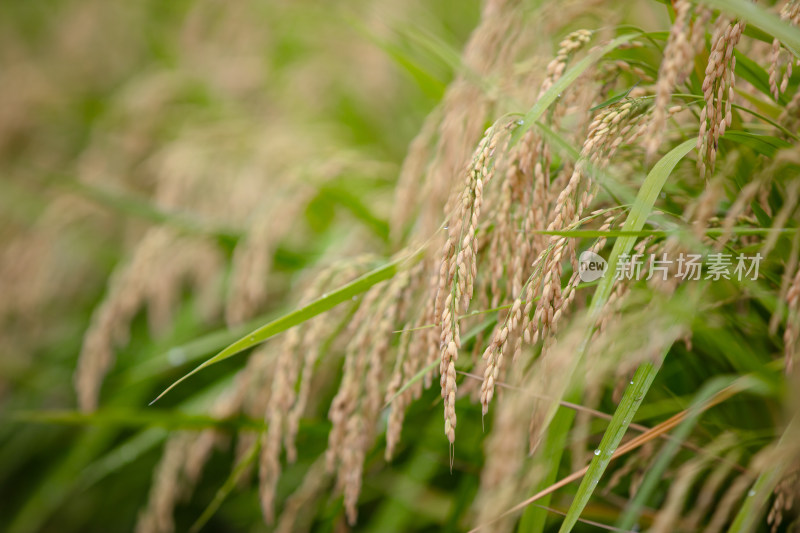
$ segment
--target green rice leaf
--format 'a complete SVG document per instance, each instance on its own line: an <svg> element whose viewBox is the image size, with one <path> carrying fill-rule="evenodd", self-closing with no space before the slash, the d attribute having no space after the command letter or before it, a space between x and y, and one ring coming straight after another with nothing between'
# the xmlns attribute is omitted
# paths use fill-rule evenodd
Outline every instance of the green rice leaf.
<svg viewBox="0 0 800 533"><path fill-rule="evenodd" d="M648 470L633 499L629 504L617 525L620 529L631 530L635 524L649 498L653 492L680 446L688 437L690 432L696 424L705 404L717 393L732 383L733 379L720 377L709 382L696 394L686 417L678 426L673 433L671 438L660 451L652 468Z"/></svg>
<svg viewBox="0 0 800 533"><path fill-rule="evenodd" d="M365 292L373 286L381 282L392 278L399 270L402 264L409 260L409 257L402 257L370 272L299 309L282 316L255 330L236 341L173 383L149 404L151 405L156 402L179 384L200 371L212 365L216 364L263 342L271 337L300 324L353 298ZM419 252L412 255L419 258Z"/></svg>
<svg viewBox="0 0 800 533"><path fill-rule="evenodd" d="M560 533L568 533L574 527L592 495L612 456L627 429L658 371L659 367L650 363L644 363L637 369L632 383L627 389L603 437L597 454L595 455L561 526ZM624 231L638 231L642 229L654 206L660 192L672 171L681 159L691 151L695 144L695 140L689 140L674 148L655 164L645 180L623 226ZM636 241L636 237L626 236L617 239L608 260L608 275L603 277L592 299L590 310L591 324L598 317L614 286L616 266L620 256L629 253ZM586 353L593 332L590 326L580 348L581 356Z"/></svg>
<svg viewBox="0 0 800 533"><path fill-rule="evenodd" d="M770 158L774 158L778 150L793 146L785 140L776 137L765 135L760 135L738 130L726 131L722 138L734 142L748 146L757 152Z"/></svg>

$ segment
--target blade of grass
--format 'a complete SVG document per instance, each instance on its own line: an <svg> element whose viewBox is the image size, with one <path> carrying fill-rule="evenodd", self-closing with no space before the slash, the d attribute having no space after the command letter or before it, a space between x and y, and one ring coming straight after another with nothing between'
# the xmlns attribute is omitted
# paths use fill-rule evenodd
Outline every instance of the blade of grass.
<svg viewBox="0 0 800 533"><path fill-rule="evenodd" d="M708 383L696 394L686 417L680 424L675 432L660 451L655 463L651 469L647 472L634 497L629 503L617 524L618 528L629 530L633 528L647 502L680 446L687 438L697 421L700 415L704 411L703 406L716 394L726 387L731 385L732 379L719 377Z"/></svg>
<svg viewBox="0 0 800 533"><path fill-rule="evenodd" d="M19 411L10 415L12 421L31 423L42 423L68 425L114 426L119 427L158 427L172 429L198 430L212 428L234 430L243 428L264 429L263 421L244 417L234 418L215 418L210 416L184 413L176 410L152 410L144 411L120 409L105 409L89 413L72 410Z"/></svg>
<svg viewBox="0 0 800 533"><path fill-rule="evenodd" d="M684 142L669 152L656 163L646 178L640 189L636 199L621 231L640 231L648 218L663 187L672 171L681 159L687 155L695 145L696 141L692 139ZM613 288L614 282L614 276L604 276L592 299L590 313L591 317L598 317ZM608 268L610 273L616 272L616 268L619 257L630 252L636 240L632 235L617 239L608 260ZM587 340L592 336L588 334Z"/></svg>
<svg viewBox="0 0 800 533"><path fill-rule="evenodd" d="M626 390L608 428L601 441L599 452L593 459L589 467L589 475L584 479L560 529L560 533L566 533L572 530L606 468L616 448L626 431L660 367L647 362L637 369L633 382ZM681 159L695 146L695 140L689 140L674 148L656 163L644 181L622 229L626 231L638 231L642 229L654 206L660 192L672 171ZM593 324L599 316L613 289L615 276L608 275L603 277L592 299L589 315ZM635 243L636 237L629 236L617 238L608 260L608 273L615 273L619 257L630 252ZM580 359L585 354L592 336L592 326L587 331L580 349Z"/></svg>
<svg viewBox="0 0 800 533"><path fill-rule="evenodd" d="M628 96L632 90L638 86L638 82L632 86L624 92L614 96L607 100L589 109L590 113L598 110L609 106L622 100Z"/></svg>
<svg viewBox="0 0 800 533"><path fill-rule="evenodd" d="M338 184L334 184L321 187L320 194L325 196L349 210L352 215L362 222L379 238L384 242L388 242L389 232L389 225L387 221L380 218L356 195L351 193L347 188Z"/></svg>
<svg viewBox="0 0 800 533"><path fill-rule="evenodd" d="M611 458L616 459L667 433L679 425L687 415L687 411L683 410L665 421L655 426L646 432L628 441L614 452ZM471 529L469 533L474 533L485 528L498 520L521 510L561 488L583 477L589 471L589 465L571 474L512 507L490 521ZM748 380L749 376L745 376L741 379L746 382L740 386L736 383L716 393L710 401L703 405L703 410L707 410L725 401L738 393L758 386L756 380Z"/></svg>
<svg viewBox="0 0 800 533"><path fill-rule="evenodd" d="M153 400L150 405L155 403L172 389L190 377L202 370L263 342L269 338L290 328L300 324L366 291L373 286L381 282L392 278L398 271L403 263L410 259L414 260L421 256L418 251L410 257L406 256L400 258L370 272L301 308L280 317L242 337L174 382Z"/></svg>
<svg viewBox="0 0 800 533"><path fill-rule="evenodd" d="M558 467L563 451L568 445L569 431L575 419L576 411L569 409L560 409L555 413L545 437L541 459L543 463L553 465L537 485L533 487L532 495L539 493L555 483L558 473ZM532 505L526 507L520 520L519 533L536 533L544 530L548 514L541 508ZM539 500L542 506L549 506L552 498L552 493L548 493ZM579 400L576 394L568 399Z"/></svg>
<svg viewBox="0 0 800 533"><path fill-rule="evenodd" d="M745 145L751 148L757 152L770 158L774 158L778 150L791 147L792 145L782 139L772 136L755 134L744 131L732 130L725 133L722 137L723 139Z"/></svg>
<svg viewBox="0 0 800 533"><path fill-rule="evenodd" d="M185 233L215 236L217 240L230 246L234 246L242 236L242 232L234 228L217 227L206 221L195 217L187 213L165 210L146 200L84 184L72 179L66 179L57 181L61 187L80 195L98 205L160 224L165 224Z"/></svg>
<svg viewBox="0 0 800 533"><path fill-rule="evenodd" d="M635 413L649 389L660 367L660 363L656 365L648 362L643 364L637 369L630 386L626 390L620 403L606 431L582 481L575 497L560 528L558 533L568 533L578 521L579 517L592 495L599 481L627 430ZM663 359L665 353L660 356Z"/></svg>
<svg viewBox="0 0 800 533"><path fill-rule="evenodd" d="M76 490L85 490L112 473L131 463L148 451L154 448L167 438L169 432L162 428L149 428L138 433L84 468L80 474L76 483Z"/></svg>
<svg viewBox="0 0 800 533"><path fill-rule="evenodd" d="M681 159L691 150L695 143L690 140L678 146L662 158L654 167L645 179L622 231L633 232L641 231L669 174ZM613 276L607 276L601 279L602 288L598 289L592 299L592 316L596 319L605 302L610 295L613 285ZM544 124L534 121L537 126L549 140L559 146L572 160L579 159L579 153L566 141ZM635 237L629 236L620 239L616 242L611 254L615 268L609 268L609 272L615 271L617 258L620 254L629 252L635 241ZM542 519L527 521L529 533L539 533L545 524ZM575 362L580 360L586 352L592 333L591 328L587 333L580 348L580 355ZM593 173L603 180L601 184L608 188L613 178L603 171ZM550 462L557 471L563 449L556 449ZM569 425L557 429L566 433L569 429ZM566 436L554 435L555 442ZM571 375L574 368L567 372Z"/></svg>

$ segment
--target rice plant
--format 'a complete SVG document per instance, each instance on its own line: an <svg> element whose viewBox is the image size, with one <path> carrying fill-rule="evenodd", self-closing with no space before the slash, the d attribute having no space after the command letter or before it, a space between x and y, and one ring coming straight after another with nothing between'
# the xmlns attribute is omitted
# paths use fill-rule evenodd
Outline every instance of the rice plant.
<svg viewBox="0 0 800 533"><path fill-rule="evenodd" d="M0 202L0 329L2 336L0 459L0 529L11 532L336 531L610 531L697 532L795 531L800 525L800 231L800 47L800 1L608 0L357 1L335 6L320 2L114 2L57 0L0 4Z"/></svg>

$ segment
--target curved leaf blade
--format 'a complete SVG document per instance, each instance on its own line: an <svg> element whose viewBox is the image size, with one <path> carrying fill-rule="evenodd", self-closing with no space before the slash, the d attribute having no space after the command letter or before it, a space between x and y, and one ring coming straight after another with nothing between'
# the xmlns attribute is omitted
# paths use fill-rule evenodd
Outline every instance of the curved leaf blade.
<svg viewBox="0 0 800 533"><path fill-rule="evenodd" d="M601 441L599 454L595 455L561 526L559 533L568 533L574 527L619 444L658 371L659 367L646 362L637 369L632 384L628 386L618 407ZM656 163L644 181L622 229L624 231L641 231L652 211L659 194L675 166L689 153L696 144L696 140L688 140L670 151ZM615 275L608 275L603 277L592 299L589 315L595 320L601 312L613 289ZM636 241L635 236L625 236L617 239L608 260L608 273L614 273L620 256L631 251ZM589 328L580 349L581 357L585 354L592 336L593 328Z"/></svg>
<svg viewBox="0 0 800 533"><path fill-rule="evenodd" d="M153 400L150 405L156 402L182 382L204 369L231 357L263 342L275 335L300 324L366 291L373 286L381 282L392 278L398 271L401 264L409 258L404 256L392 262L373 270L332 292L323 296L303 307L278 318L242 337L174 382Z"/></svg>

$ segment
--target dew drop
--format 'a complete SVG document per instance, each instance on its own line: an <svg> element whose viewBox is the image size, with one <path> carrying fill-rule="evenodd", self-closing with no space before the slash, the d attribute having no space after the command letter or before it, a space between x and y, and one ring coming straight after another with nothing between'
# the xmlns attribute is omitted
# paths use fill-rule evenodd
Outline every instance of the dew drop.
<svg viewBox="0 0 800 533"><path fill-rule="evenodd" d="M633 379L632 381L631 379L630 384L633 385L634 383Z"/></svg>
<svg viewBox="0 0 800 533"><path fill-rule="evenodd" d="M174 348L170 349L167 355L167 358L170 364L174 366L178 366L184 363L186 359L184 350L180 348Z"/></svg>
<svg viewBox="0 0 800 533"><path fill-rule="evenodd" d="M748 496L750 497L755 496L756 492L755 490L751 490L748 492Z"/></svg>
<svg viewBox="0 0 800 533"><path fill-rule="evenodd" d="M601 450L600 449L596 449L594 452L595 455L599 456L601 454Z"/></svg>
<svg viewBox="0 0 800 533"><path fill-rule="evenodd" d="M252 336L249 338L250 342L255 342L255 338L256 337Z"/></svg>
<svg viewBox="0 0 800 533"><path fill-rule="evenodd" d="M523 125L524 124L524 120L521 119L517 121L518 126L519 125Z"/></svg>

